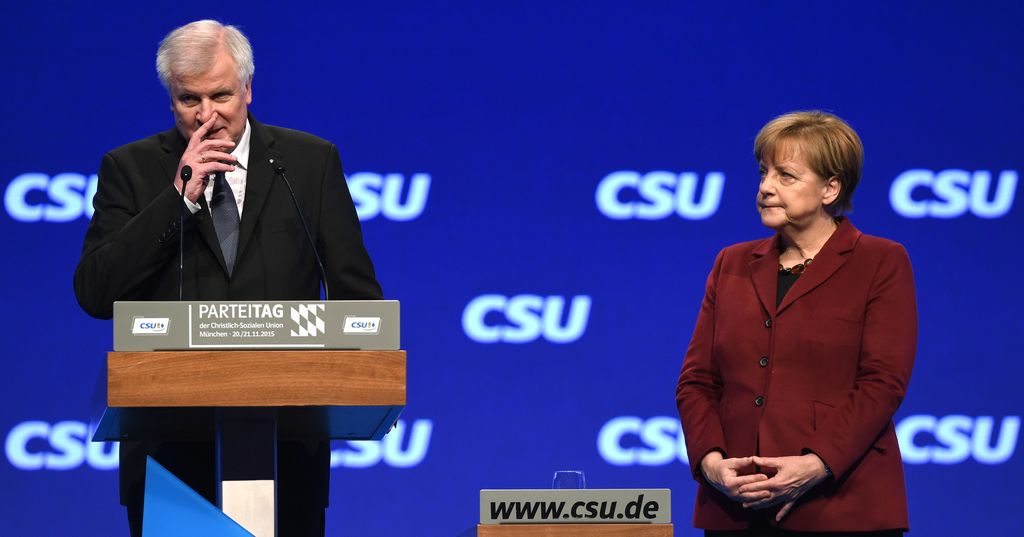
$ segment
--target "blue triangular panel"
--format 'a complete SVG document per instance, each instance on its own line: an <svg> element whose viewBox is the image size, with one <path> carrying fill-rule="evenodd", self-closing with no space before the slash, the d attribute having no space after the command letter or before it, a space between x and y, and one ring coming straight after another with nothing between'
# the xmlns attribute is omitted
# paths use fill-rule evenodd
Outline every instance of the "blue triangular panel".
<svg viewBox="0 0 1024 537"><path fill-rule="evenodd" d="M192 537L252 537L252 535L212 504L181 481L150 457L147 457L143 521L143 537L179 537L185 535Z"/></svg>

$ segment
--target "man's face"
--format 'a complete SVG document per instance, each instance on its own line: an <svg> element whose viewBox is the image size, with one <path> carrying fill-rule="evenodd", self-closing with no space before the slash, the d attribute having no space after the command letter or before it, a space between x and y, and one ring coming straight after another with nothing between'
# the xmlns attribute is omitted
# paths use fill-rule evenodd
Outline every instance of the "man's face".
<svg viewBox="0 0 1024 537"><path fill-rule="evenodd" d="M211 69L202 74L194 76L171 76L171 107L174 114L176 127L187 140L203 124L215 114L219 116L205 138L227 140L238 143L244 131L247 115L247 107L251 100L251 80L244 84L239 80L235 63L225 51L221 50L217 54L215 61Z"/></svg>

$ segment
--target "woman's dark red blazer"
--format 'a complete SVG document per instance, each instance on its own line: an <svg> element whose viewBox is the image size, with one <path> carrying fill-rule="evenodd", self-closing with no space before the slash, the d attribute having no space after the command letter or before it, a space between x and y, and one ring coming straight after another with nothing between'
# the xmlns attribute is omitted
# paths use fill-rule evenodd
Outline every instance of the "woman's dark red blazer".
<svg viewBox="0 0 1024 537"><path fill-rule="evenodd" d="M917 319L913 276L908 256L901 244L861 233L845 218L776 309L779 255L778 236L730 246L719 253L707 282L706 292L675 392L690 463L699 485L694 517L696 527L719 530L748 528L757 515L705 484L698 464L709 451L720 450L728 457L760 456L775 457L815 452L831 469L835 476L805 495L779 526L795 531L866 531L909 527L902 461L892 418L905 394L915 356Z"/></svg>

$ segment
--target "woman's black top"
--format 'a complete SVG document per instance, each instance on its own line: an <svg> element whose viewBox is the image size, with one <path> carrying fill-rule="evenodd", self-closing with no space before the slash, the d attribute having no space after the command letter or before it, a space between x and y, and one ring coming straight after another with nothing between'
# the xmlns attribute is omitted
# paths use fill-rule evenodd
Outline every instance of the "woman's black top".
<svg viewBox="0 0 1024 537"><path fill-rule="evenodd" d="M780 305L785 295L799 277L801 273L792 273L783 271L779 271L778 280L776 307Z"/></svg>

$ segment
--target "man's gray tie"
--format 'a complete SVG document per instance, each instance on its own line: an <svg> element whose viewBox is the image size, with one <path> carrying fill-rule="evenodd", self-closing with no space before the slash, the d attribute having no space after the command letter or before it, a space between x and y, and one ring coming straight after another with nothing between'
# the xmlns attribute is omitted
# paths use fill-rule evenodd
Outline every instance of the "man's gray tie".
<svg viewBox="0 0 1024 537"><path fill-rule="evenodd" d="M235 197L231 188L227 181L223 172L215 173L213 194L211 202L211 211L214 225L229 275L232 274L237 250L240 220Z"/></svg>

